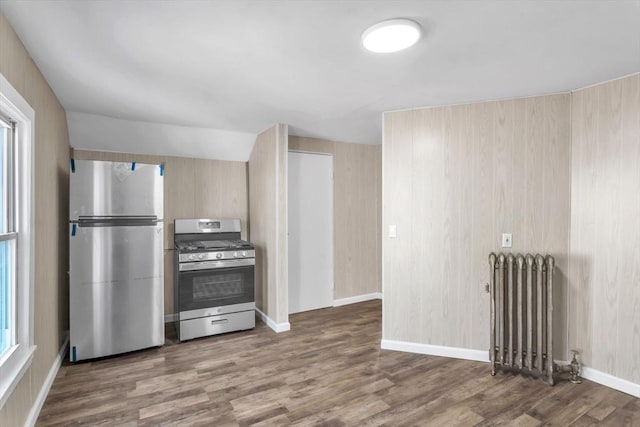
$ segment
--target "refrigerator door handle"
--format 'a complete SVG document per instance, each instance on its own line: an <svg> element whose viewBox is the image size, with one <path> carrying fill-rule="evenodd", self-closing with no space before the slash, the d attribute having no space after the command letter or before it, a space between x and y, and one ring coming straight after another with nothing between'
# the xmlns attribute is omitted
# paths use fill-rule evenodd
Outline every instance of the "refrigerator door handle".
<svg viewBox="0 0 640 427"><path fill-rule="evenodd" d="M124 226L155 226L162 220L158 220L157 216L80 216L77 221L78 227L101 227Z"/></svg>

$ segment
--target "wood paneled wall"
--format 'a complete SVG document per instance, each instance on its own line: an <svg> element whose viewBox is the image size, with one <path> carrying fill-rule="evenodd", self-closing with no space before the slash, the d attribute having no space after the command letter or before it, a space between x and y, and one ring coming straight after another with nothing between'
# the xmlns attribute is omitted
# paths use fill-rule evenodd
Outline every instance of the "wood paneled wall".
<svg viewBox="0 0 640 427"><path fill-rule="evenodd" d="M571 245L569 291L569 345L580 350L585 364L598 370L640 384L640 73L632 76L577 91L572 94L572 182Z"/></svg>
<svg viewBox="0 0 640 427"><path fill-rule="evenodd" d="M31 365L22 378L5 404L0 410L0 426L18 426L23 425L58 353L65 336L64 331L68 329L68 235L67 231L68 209L69 165L69 142L65 111L3 14L0 12L0 71L35 111L35 148L34 152L35 220L34 337L37 348Z"/></svg>
<svg viewBox="0 0 640 427"><path fill-rule="evenodd" d="M489 298L484 289L489 280L488 253L501 250L501 232L513 233L513 251L549 253L556 258L554 343L557 358L566 359L566 299L570 206L570 177L571 153L569 129L570 99L568 94L385 113L383 144L383 270L383 339L482 350L487 350L489 345ZM386 232L391 224L397 224L397 238L388 238Z"/></svg>
<svg viewBox="0 0 640 427"><path fill-rule="evenodd" d="M243 162L132 154L78 150L73 150L72 156L76 159L165 164L164 181L164 197L165 257L164 261L165 275L165 314L175 313L174 302L174 280L173 276L174 250L173 236L175 219L194 218L241 218L243 239L247 237L248 219L247 164Z"/></svg>
<svg viewBox="0 0 640 427"><path fill-rule="evenodd" d="M338 299L381 292L381 201L382 197L381 186L381 146L336 142L312 138L289 136L289 150L333 154L334 168L334 299Z"/></svg>
<svg viewBox="0 0 640 427"><path fill-rule="evenodd" d="M286 125L278 124L258 135L249 162L250 239L256 248L256 306L277 323L288 323L288 285L287 228L286 224L287 220L287 162L288 130Z"/></svg>

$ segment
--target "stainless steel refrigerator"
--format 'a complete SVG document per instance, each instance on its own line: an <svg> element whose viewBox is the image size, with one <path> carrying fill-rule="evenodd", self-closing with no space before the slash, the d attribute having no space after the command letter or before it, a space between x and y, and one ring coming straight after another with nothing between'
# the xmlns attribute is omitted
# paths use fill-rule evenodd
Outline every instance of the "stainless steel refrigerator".
<svg viewBox="0 0 640 427"><path fill-rule="evenodd" d="M127 352L164 344L163 228L163 166L150 164L71 160L70 189L70 358L72 362Z"/></svg>

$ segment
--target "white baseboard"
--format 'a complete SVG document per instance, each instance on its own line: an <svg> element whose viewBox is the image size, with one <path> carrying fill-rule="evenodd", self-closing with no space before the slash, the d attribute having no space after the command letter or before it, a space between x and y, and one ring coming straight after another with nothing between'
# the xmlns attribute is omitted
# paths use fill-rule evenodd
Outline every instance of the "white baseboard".
<svg viewBox="0 0 640 427"><path fill-rule="evenodd" d="M430 355L446 357L469 360L484 362L489 362L488 351L460 348L407 342L403 341L387 340L383 339L381 342L381 348L383 349Z"/></svg>
<svg viewBox="0 0 640 427"><path fill-rule="evenodd" d="M66 353L69 342L69 336L68 333L59 351L58 355L54 361L46 378L40 390L28 415L25 425L29 427L35 426L37 420L44 403L61 365L64 357Z"/></svg>
<svg viewBox="0 0 640 427"><path fill-rule="evenodd" d="M277 333L289 331L290 329L290 322L277 323L260 310L261 309L256 308L255 310L257 315L259 316L261 320L265 323L273 330Z"/></svg>
<svg viewBox="0 0 640 427"><path fill-rule="evenodd" d="M381 342L381 348L383 349L447 357L485 362L489 363L488 351L440 346L382 339ZM581 378L583 378L636 397L640 398L640 385L624 379L622 379L587 366L582 366ZM558 365L563 366L568 365L569 361L559 360L554 360Z"/></svg>
<svg viewBox="0 0 640 427"><path fill-rule="evenodd" d="M614 389L631 395L640 399L640 385L624 379L619 378L595 369L589 367L583 366L581 374L582 378L589 380Z"/></svg>
<svg viewBox="0 0 640 427"><path fill-rule="evenodd" d="M165 314L164 317L164 322L167 323L171 323L176 321L177 319L177 314L173 314Z"/></svg>
<svg viewBox="0 0 640 427"><path fill-rule="evenodd" d="M382 292L373 293L344 298L334 300L333 305L335 307L351 304L372 300L377 299L382 299Z"/></svg>
<svg viewBox="0 0 640 427"><path fill-rule="evenodd" d="M624 379L622 379L587 366L581 366L581 377L616 390L632 395L632 396L640 398L640 385ZM555 360L555 363L561 366L567 366L570 362L567 360Z"/></svg>

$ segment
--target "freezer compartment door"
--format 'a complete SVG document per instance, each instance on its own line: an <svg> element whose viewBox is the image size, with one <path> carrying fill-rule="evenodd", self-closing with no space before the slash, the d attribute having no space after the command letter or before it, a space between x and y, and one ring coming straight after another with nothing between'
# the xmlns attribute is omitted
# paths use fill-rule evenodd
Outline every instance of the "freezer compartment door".
<svg viewBox="0 0 640 427"><path fill-rule="evenodd" d="M70 360L76 361L132 351L164 344L164 305L162 223L152 226L77 227L76 223L70 225Z"/></svg>
<svg viewBox="0 0 640 427"><path fill-rule="evenodd" d="M76 220L83 216L88 217L109 216L154 216L159 219L163 219L163 177L161 165L83 160L74 160L70 180L70 220Z"/></svg>

